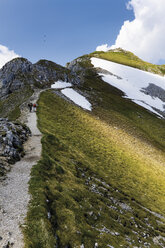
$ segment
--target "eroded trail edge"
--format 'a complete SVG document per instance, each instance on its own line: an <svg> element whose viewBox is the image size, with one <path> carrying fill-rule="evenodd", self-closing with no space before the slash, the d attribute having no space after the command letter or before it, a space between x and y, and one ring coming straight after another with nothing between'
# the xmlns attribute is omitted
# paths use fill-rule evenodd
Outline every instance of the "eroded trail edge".
<svg viewBox="0 0 165 248"><path fill-rule="evenodd" d="M24 247L23 236L21 231L21 227L24 223L24 219L26 215L28 205L30 198L28 191L28 184L30 177L31 168L35 165L40 158L41 154L41 134L37 127L37 117L35 112L29 113L27 108L25 106L22 110L22 116L21 116L26 124L30 129L32 133L31 137L27 141L24 146L25 152L26 155L18 162L14 164L5 181L0 183L0 247L7 247L20 248ZM30 100L32 102L36 102L40 93L41 92L37 91L33 95Z"/></svg>

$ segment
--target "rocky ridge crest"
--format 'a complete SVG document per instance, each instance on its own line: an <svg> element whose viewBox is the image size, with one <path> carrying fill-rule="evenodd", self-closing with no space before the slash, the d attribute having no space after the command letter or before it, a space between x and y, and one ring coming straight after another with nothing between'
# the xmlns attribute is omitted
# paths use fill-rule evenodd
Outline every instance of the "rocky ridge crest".
<svg viewBox="0 0 165 248"><path fill-rule="evenodd" d="M0 135L0 175L2 179L5 176L6 172L10 170L11 166L10 164L14 163L20 159L24 155L23 148L23 144L27 139L30 134L30 130L25 126L16 122L12 122L10 118L12 116L13 119L17 119L16 114L19 110L17 109L27 108L27 104L30 100L31 96L36 89L40 89L49 88L51 84L58 80L68 81L72 83L77 83L77 79L76 76L71 74L70 70L57 64L50 61L45 60L41 60L34 64L24 58L16 58L4 65L2 69L0 69Z"/></svg>
<svg viewBox="0 0 165 248"><path fill-rule="evenodd" d="M62 66L50 61L46 60L41 60L34 64L33 64L29 61L27 59L21 58L16 58L4 65L2 69L0 71L0 99L5 98L10 94L20 89L21 89L27 85L33 88L43 88L50 87L50 86L54 81L61 80L68 82L68 81L72 83L77 83L78 79L75 74L71 73L72 72L68 69Z"/></svg>

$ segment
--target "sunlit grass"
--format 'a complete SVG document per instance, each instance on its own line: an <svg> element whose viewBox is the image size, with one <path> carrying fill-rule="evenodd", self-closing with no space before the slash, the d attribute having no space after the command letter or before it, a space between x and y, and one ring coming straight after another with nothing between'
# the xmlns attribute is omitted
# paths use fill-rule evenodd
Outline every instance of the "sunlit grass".
<svg viewBox="0 0 165 248"><path fill-rule="evenodd" d="M116 248L121 247L130 247L137 246L140 238L143 245L146 240L143 236L144 231L148 234L147 242L151 243L151 247L160 247L153 244L153 236L163 235L165 228L163 219L161 225L156 222L156 217L142 208L142 206L161 214L165 214L165 170L164 166L165 158L163 151L163 142L153 141L159 125L164 123L153 115L146 112L141 108L138 109L144 116L143 120L146 130L141 130L142 123L136 123L136 136L131 120L136 119L136 115L123 117L122 109L118 108L118 114L114 111L113 106L109 107L109 113L103 100L102 104L104 105L103 111L99 111L99 106L94 109L92 114L84 111L54 94L50 92L45 92L40 96L38 113L39 121L39 126L44 136L42 140L43 149L42 154L42 159L37 166L33 168L32 177L30 184L30 191L33 197L30 206L27 219L27 227L25 230L25 237L26 247L34 248L39 247L49 248L50 247L79 247L82 243L86 247L93 248L95 243L98 242L100 247L107 247L108 243ZM152 122L156 121L155 130L152 131L152 135L146 133L151 126ZM122 203L126 204L132 210L125 211L119 206ZM132 245L127 240L127 236L131 239ZM48 211L52 216L48 220ZM159 135L164 134L161 129ZM146 117L150 117L152 121L148 120ZM123 127L127 123L129 127ZM132 108L136 109L134 103ZM110 118L112 112L114 116ZM114 202L116 198L117 203Z"/></svg>
<svg viewBox="0 0 165 248"><path fill-rule="evenodd" d="M109 50L108 52L95 52L90 54L89 56L91 56L107 60L121 64L129 66L146 71L147 71L158 74L163 75L165 74L165 65L157 65L146 62L142 60L129 51L125 51L121 49L120 48L118 52L114 52L113 50Z"/></svg>

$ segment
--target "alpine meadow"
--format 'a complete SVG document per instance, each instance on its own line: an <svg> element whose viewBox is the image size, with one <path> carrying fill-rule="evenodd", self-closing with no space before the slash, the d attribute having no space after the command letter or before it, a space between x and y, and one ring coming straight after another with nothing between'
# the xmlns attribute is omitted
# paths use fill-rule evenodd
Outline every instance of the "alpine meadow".
<svg viewBox="0 0 165 248"><path fill-rule="evenodd" d="M2 119L26 129L27 104L33 100L34 93L39 92L39 97L37 101L37 109L38 127L41 133L42 154L32 167L29 184L30 199L25 222L21 224L25 248L117 248L121 247L126 248L144 247L151 248L165 248L165 107L165 66L148 63L142 60L130 52L120 48L103 52L96 52L84 55L70 62L64 67L47 60L42 60L34 64L23 58L16 58L5 65L0 71L0 80L6 80L0 90L1 97L0 110ZM0 167L1 177L4 181L9 172L5 163ZM1 129L0 138L7 140L9 133ZM15 160L10 150L11 167L14 167ZM24 153L15 141L14 148ZM25 154L20 154L20 159ZM13 244L9 239L9 245Z"/></svg>

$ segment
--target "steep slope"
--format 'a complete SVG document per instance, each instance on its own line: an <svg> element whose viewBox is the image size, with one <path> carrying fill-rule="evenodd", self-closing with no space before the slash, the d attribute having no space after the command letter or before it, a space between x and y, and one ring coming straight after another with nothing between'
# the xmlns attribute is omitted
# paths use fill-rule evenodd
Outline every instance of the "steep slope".
<svg viewBox="0 0 165 248"><path fill-rule="evenodd" d="M157 65L146 62L142 60L132 53L128 51L124 50L120 48L116 48L118 49L113 49L106 52L100 51L102 52L95 52L90 54L89 56L92 57L101 58L110 61L125 65L136 68L142 70L150 72L161 75L164 75L165 73L165 65Z"/></svg>
<svg viewBox="0 0 165 248"><path fill-rule="evenodd" d="M153 145L147 138L144 141L142 136L138 138L133 134L127 132L116 124L115 126L109 117L109 123L99 119L90 112L88 113L66 101L53 93L49 92L42 94L39 104L39 125L44 136L42 143L43 147L42 159L38 165L32 170L32 177L30 185L30 191L34 197L31 203L28 219L26 233L26 239L27 247L37 247L38 243L41 247L88 247L94 248L98 242L99 247L138 247L164 247L165 207L165 171L164 167L165 159L164 153ZM136 129L137 135L141 136L141 131ZM138 114L143 114L140 110Z"/></svg>
<svg viewBox="0 0 165 248"><path fill-rule="evenodd" d="M34 91L39 88L40 89L49 88L54 81L58 80L62 80L74 82L75 81L76 83L78 79L74 76L72 76L69 70L57 64L50 61L45 60L41 60L35 64L33 64L25 58L16 58L6 64L0 71L0 117L4 117L0 120L0 155L1 159L0 164L0 176L5 176L6 172L10 170L10 164L20 159L23 154L24 154L22 145L24 140L25 141L29 132L25 127L20 124L21 119L19 119L22 110L27 109L27 106ZM10 122L16 120L20 120L15 123ZM8 118L10 120L4 119L4 118Z"/></svg>
<svg viewBox="0 0 165 248"><path fill-rule="evenodd" d="M101 76L104 81L117 88L121 90L127 97L131 99L138 104L161 116L164 116L165 108L164 109L165 95L165 87L164 66L156 65L151 64L143 61L130 52L120 49L116 49L105 52L95 52L81 57L68 64L68 68L84 77L85 73L87 77L89 68L94 66L96 69L96 73ZM86 68L86 70L83 69Z"/></svg>
<svg viewBox="0 0 165 248"><path fill-rule="evenodd" d="M27 226L25 230L25 239L26 247L34 248L39 247L49 248L54 247L79 247L84 248L108 247L115 248L122 247L129 248L142 247L163 248L165 244L165 167L165 139L165 120L152 112L147 110L126 97L124 92L104 81L102 75L108 72L106 68L95 68L92 64L93 53L77 59L67 65L71 75L79 79L71 85L57 83L58 87L42 94L39 103L38 115L39 119L39 128L43 134L42 145L43 143L42 159L32 171L32 178L30 182L30 190L32 197L27 218ZM74 97L75 92L84 97L89 104L90 108L80 105ZM67 86L73 89L60 89Z"/></svg>
<svg viewBox="0 0 165 248"><path fill-rule="evenodd" d="M103 80L113 86L123 91L126 95L126 97L132 100L138 104L149 110L154 113L159 114L160 112L160 116L165 116L165 77L160 76L150 73L142 71L122 65L101 59L95 58L91 58L91 62L94 66L94 67L102 69L104 71L99 73Z"/></svg>
<svg viewBox="0 0 165 248"><path fill-rule="evenodd" d="M77 80L76 78L72 76L69 70L57 64L50 61L45 60L41 60L34 64L33 64L26 59L22 58L16 58L6 64L0 71L0 112L1 116L6 117L10 117L10 119L14 119L18 118L20 113L19 106L23 103L32 95L35 88L44 88L49 87L55 81L60 79L65 81L69 81L73 82Z"/></svg>

